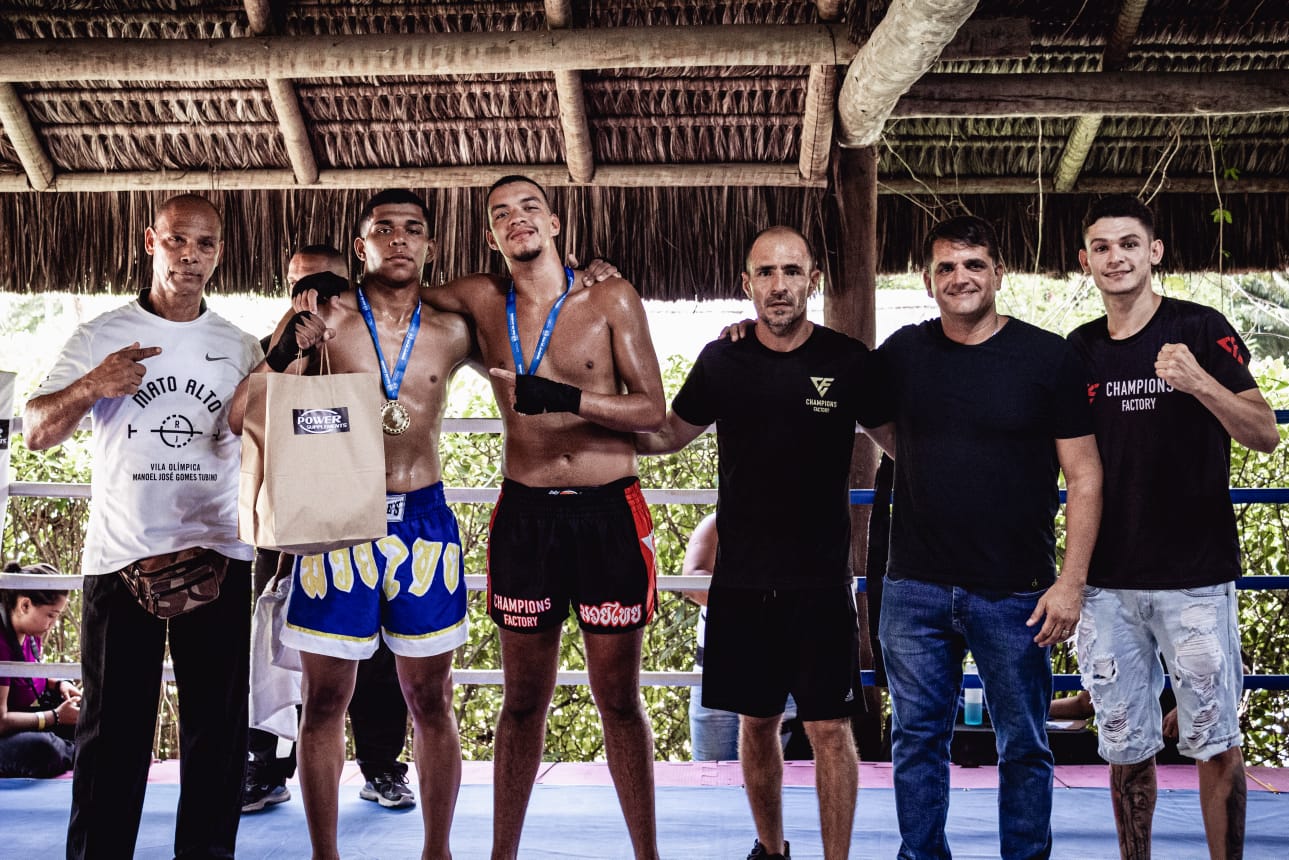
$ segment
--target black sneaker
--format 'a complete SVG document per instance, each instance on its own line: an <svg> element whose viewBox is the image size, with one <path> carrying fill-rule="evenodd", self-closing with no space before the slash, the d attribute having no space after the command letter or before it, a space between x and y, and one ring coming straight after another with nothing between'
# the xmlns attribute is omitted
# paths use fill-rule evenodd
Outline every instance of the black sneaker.
<svg viewBox="0 0 1289 860"><path fill-rule="evenodd" d="M377 802L384 808L401 808L413 806L416 802L414 795L407 785L408 781L405 773L390 772L380 774L367 781L359 793L360 798Z"/></svg>
<svg viewBox="0 0 1289 860"><path fill-rule="evenodd" d="M291 794L284 783L274 784L268 784L248 781L243 787L241 813L259 812L268 806L282 803L291 799Z"/></svg>
<svg viewBox="0 0 1289 860"><path fill-rule="evenodd" d="M748 855L747 860L791 860L790 847L788 840L784 840L784 852L781 854L773 854L768 852L760 842L756 839L751 853Z"/></svg>

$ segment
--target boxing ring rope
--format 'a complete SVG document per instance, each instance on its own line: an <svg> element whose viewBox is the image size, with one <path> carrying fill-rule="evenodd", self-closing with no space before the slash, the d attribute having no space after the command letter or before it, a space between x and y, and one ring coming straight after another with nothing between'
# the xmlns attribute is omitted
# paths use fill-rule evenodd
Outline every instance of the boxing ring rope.
<svg viewBox="0 0 1289 860"><path fill-rule="evenodd" d="M11 482L8 489L11 497L44 498L90 498L89 483L35 482ZM52 677L80 679L81 663L33 663L0 661L0 677ZM30 588L80 589L84 577L77 575L58 576L0 573L0 588ZM651 505L676 504L716 504L716 489L644 489L645 500ZM1231 488L1232 504L1289 504L1289 488ZM640 686L691 686L701 683L701 671L640 671ZM501 419L481 418L445 418L442 432L501 434ZM711 582L708 576L659 575L656 580L659 591L687 591L706 590ZM494 503L500 488L456 488L444 488L448 503ZM1238 590L1289 590L1289 576L1244 576L1236 581ZM1289 691L1289 675L1245 674L1244 690ZM454 683L496 685L502 684L502 670L453 669ZM555 683L566 686L589 684L587 671L560 670ZM1081 686L1079 674L1054 674L1053 687L1058 691L1080 690ZM851 489L851 505L871 505L876 497L873 489ZM464 577L468 591L486 591L486 575L469 573ZM876 684L873 670L861 671L861 681L866 687ZM1277 424L1289 424L1289 410L1275 410ZM21 432L21 416L11 421L11 436ZM172 665L166 663L162 675L166 681L174 681ZM856 577L856 592L866 592L865 577ZM963 682L971 686L979 685L978 677ZM89 419L84 420L78 429L89 430ZM1060 491L1061 503L1065 502L1065 490Z"/></svg>

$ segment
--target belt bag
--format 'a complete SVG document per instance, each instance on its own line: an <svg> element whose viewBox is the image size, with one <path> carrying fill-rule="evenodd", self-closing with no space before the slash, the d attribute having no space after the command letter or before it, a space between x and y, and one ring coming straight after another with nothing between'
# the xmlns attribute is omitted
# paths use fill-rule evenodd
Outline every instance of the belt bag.
<svg viewBox="0 0 1289 860"><path fill-rule="evenodd" d="M166 619L194 610L218 598L221 584L227 572L228 559L213 549L196 547L141 559L118 572L142 608L158 618Z"/></svg>

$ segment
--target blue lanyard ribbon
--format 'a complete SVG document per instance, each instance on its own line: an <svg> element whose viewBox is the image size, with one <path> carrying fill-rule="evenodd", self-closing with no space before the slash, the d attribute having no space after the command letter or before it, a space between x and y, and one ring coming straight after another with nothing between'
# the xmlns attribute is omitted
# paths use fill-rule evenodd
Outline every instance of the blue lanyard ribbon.
<svg viewBox="0 0 1289 860"><path fill-rule="evenodd" d="M421 320L422 303L418 300L400 349L393 372L388 369L383 355L370 303L366 298L362 288L358 287L356 292L358 304L374 344L380 367L382 382L388 400L397 400L411 351L418 332Z"/></svg>
<svg viewBox="0 0 1289 860"><path fill-rule="evenodd" d="M507 297L506 311L510 344L517 374L535 374L547 350L556 321L573 284L574 276L572 269L565 266L567 282L565 290L554 303L548 314L532 357L531 365L526 370L519 336L516 312L516 291L512 280Z"/></svg>

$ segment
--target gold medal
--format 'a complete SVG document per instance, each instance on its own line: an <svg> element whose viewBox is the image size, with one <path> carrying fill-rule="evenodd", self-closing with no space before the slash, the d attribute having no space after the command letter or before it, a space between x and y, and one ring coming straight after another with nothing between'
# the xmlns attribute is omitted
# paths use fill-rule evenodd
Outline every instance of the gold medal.
<svg viewBox="0 0 1289 860"><path fill-rule="evenodd" d="M403 405L396 400L387 400L381 408L381 422L384 433L392 436L401 435L409 428L411 421L410 413Z"/></svg>

